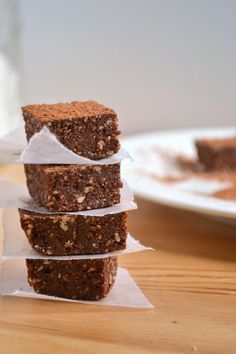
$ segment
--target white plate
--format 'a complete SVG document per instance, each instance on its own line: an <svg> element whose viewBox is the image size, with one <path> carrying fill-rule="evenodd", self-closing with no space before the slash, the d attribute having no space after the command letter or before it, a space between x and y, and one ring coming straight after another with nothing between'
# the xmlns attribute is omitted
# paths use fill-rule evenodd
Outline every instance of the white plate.
<svg viewBox="0 0 236 354"><path fill-rule="evenodd" d="M157 149L161 149L169 152L182 153L193 158L196 154L193 141L197 138L210 137L224 137L236 135L236 127L220 128L208 128L202 129L180 130L165 131L141 134L123 139L123 145L130 153L134 159L133 163L124 162L122 172L137 195L149 200L175 207L198 212L208 215L215 216L218 218L236 219L236 202L214 198L210 196L193 193L191 182L177 183L168 185L152 178L148 174L153 173L161 175L165 175L168 169L173 167L164 162L162 157L157 153ZM198 186L194 180L195 186L194 188L204 192L209 191L209 194L221 188L218 181L212 182L207 182L206 180L198 181Z"/></svg>

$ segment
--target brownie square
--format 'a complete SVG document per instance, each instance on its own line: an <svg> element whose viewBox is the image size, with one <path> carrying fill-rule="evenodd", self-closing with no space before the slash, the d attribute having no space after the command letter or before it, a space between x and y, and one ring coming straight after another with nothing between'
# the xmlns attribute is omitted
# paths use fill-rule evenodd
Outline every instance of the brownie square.
<svg viewBox="0 0 236 354"><path fill-rule="evenodd" d="M31 196L40 206L46 207L51 211L57 212L70 211L77 211L100 208L111 206L120 202L120 189L122 185L120 178L120 163L115 164L103 165L54 165L28 164L24 165L28 189Z"/></svg>
<svg viewBox="0 0 236 354"><path fill-rule="evenodd" d="M196 141L196 146L199 160L204 166L208 170L229 170L236 169L236 136L231 138L217 139L204 139Z"/></svg>
<svg viewBox="0 0 236 354"><path fill-rule="evenodd" d="M101 254L122 250L126 248L127 230L127 212L107 215L100 217L76 215L64 214L42 214L30 211L19 209L21 226L25 233L30 244L35 251L43 255L54 256L74 255Z"/></svg>
<svg viewBox="0 0 236 354"><path fill-rule="evenodd" d="M34 290L37 293L63 298L78 300L98 300L106 296L114 283L117 270L117 257L109 257L104 259L72 260L43 260L27 259L26 263L28 274L28 280L29 284Z"/></svg>
<svg viewBox="0 0 236 354"><path fill-rule="evenodd" d="M45 125L46 125L62 144L77 154L95 160L107 157L116 153L120 147L118 137L120 133L118 129L118 120L115 111L93 101L87 101L83 102L60 103L54 104L41 104L29 105L22 107L22 111L25 123L26 136L28 140Z"/></svg>

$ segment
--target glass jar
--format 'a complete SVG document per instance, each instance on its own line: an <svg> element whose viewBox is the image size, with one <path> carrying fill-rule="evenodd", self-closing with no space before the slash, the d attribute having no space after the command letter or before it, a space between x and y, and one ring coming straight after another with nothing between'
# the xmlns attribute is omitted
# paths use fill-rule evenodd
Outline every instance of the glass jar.
<svg viewBox="0 0 236 354"><path fill-rule="evenodd" d="M21 119L20 108L20 70L21 66L20 53L20 29L19 8L19 4L18 0L0 0L0 135L3 135L17 127Z"/></svg>

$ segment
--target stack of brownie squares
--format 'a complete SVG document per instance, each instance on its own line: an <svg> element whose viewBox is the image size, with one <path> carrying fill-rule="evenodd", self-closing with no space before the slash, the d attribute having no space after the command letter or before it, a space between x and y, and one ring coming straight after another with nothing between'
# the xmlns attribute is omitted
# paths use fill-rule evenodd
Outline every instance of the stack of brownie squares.
<svg viewBox="0 0 236 354"><path fill-rule="evenodd" d="M92 164L58 164L28 164L24 166L28 190L37 205L47 208L47 214L19 209L21 225L32 248L38 253L47 257L42 259L27 259L28 282L37 293L70 299L85 300L98 300L106 296L114 283L117 269L117 257L109 256L103 258L77 259L69 259L73 255L96 255L125 249L127 234L127 213L123 212L101 216L81 215L74 212L108 207L120 203L120 199L122 184L120 174L120 163L106 164L99 163L100 159L106 158L118 152L120 148L118 123L117 114L112 110L92 101L53 104L29 105L22 108L28 142L31 137L46 125L62 144L76 154L99 162ZM65 259L55 260L51 256L65 256Z"/></svg>

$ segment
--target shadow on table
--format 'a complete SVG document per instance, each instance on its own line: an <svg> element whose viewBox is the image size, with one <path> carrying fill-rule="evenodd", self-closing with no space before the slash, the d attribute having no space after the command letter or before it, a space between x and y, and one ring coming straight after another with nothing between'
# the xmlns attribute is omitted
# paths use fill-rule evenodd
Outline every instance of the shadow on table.
<svg viewBox="0 0 236 354"><path fill-rule="evenodd" d="M224 223L204 216L199 214L169 207L150 202L141 199L137 199L139 210L129 213L129 230L135 237L146 244L151 246L159 251L164 250L176 253L190 254L202 257L222 259L228 261L236 261L236 226Z"/></svg>

